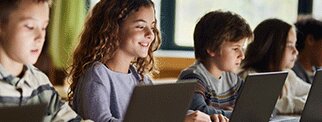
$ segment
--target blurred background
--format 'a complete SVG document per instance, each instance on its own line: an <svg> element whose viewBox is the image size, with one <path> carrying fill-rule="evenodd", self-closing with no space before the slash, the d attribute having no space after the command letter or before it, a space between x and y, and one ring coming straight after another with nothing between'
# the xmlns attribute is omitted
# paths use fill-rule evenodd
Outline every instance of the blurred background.
<svg viewBox="0 0 322 122"><path fill-rule="evenodd" d="M162 45L160 50L156 52L157 64L160 70L160 74L153 76L155 82L162 83L170 82L175 80L182 69L190 65L194 62L193 43L193 33L194 27L199 18L209 11L220 9L224 11L231 11L240 15L250 24L252 29L260 22L269 18L278 18L290 23L294 23L295 22L303 17L310 16L320 20L322 19L322 0L152 0L155 2L158 22L158 24L162 34ZM41 70L49 76L51 82L56 86L68 86L68 83L63 83L66 76L66 70L70 64L71 60L71 55L78 42L78 38L83 26L85 18L88 12L99 0L54 0L51 10L51 15L50 25L47 31L47 35L45 45L42 53L36 65Z"/></svg>

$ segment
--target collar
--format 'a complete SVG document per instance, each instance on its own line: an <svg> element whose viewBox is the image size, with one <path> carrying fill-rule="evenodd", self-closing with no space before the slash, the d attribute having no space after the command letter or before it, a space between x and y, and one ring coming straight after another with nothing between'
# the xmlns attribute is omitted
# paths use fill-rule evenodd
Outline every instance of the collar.
<svg viewBox="0 0 322 122"><path fill-rule="evenodd" d="M0 64L0 79L4 81L5 82L9 83L9 84L14 86L18 86L18 84L25 83L29 86L31 85L28 83L28 79L31 79L29 78L30 76L31 70L29 66L24 65L24 68L23 69L25 72L22 77L23 78L21 78L14 76L11 74Z"/></svg>

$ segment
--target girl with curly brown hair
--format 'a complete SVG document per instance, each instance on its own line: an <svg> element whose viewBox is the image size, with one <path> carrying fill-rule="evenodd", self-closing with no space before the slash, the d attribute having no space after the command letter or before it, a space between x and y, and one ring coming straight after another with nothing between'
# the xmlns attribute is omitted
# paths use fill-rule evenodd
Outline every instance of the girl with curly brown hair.
<svg viewBox="0 0 322 122"><path fill-rule="evenodd" d="M150 0L101 0L96 5L91 12L87 20L78 45L73 56L73 62L68 76L71 81L70 90L68 94L70 103L75 111L84 118L90 119L98 122L105 121L122 121L125 112L134 87L138 85L152 84L151 80L146 74L153 73L156 69L153 54L159 47L161 42L159 31L156 24L154 3ZM210 117L202 112L197 111L187 115L186 120L191 120L210 121Z"/></svg>

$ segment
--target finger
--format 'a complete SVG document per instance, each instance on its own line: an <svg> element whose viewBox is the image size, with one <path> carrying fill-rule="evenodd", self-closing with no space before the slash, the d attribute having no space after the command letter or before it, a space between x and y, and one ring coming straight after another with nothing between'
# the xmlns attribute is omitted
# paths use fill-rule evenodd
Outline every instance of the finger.
<svg viewBox="0 0 322 122"><path fill-rule="evenodd" d="M213 114L212 116L213 122L220 122L218 116L218 114Z"/></svg>
<svg viewBox="0 0 322 122"><path fill-rule="evenodd" d="M225 116L224 116L221 114L219 114L218 117L219 122L226 122Z"/></svg>
<svg viewBox="0 0 322 122"><path fill-rule="evenodd" d="M229 120L226 116L225 118L226 122L229 122Z"/></svg>

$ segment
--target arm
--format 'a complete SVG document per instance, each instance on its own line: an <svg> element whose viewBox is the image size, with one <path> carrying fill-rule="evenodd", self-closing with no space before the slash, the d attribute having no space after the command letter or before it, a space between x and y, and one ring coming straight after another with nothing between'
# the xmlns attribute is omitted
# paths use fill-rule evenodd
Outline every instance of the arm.
<svg viewBox="0 0 322 122"><path fill-rule="evenodd" d="M296 75L293 71L289 71L289 75L285 83L286 87L283 88L286 92L278 101L276 106L280 113L301 113L302 109L303 110L307 97L311 85L310 85L296 76Z"/></svg>
<svg viewBox="0 0 322 122"><path fill-rule="evenodd" d="M103 84L103 79L100 77L105 77L98 74L95 74L95 72L91 72L94 74L92 74L87 77L85 77L82 85L79 90L80 93L79 98L80 98L78 108L80 111L79 113L85 118L87 118L98 122L117 121L121 121L116 118L116 117L112 115L111 110L111 99L111 84ZM110 81L106 81L104 82L108 82Z"/></svg>
<svg viewBox="0 0 322 122"><path fill-rule="evenodd" d="M50 102L49 100L48 111L52 114L50 115L54 117L49 120L48 119L50 118L45 117L44 120L45 121L50 121L54 122L63 121L81 121L81 117L76 114L67 103L61 101L59 96L58 96L57 92L54 92L51 97ZM55 89L53 88L52 88L53 90Z"/></svg>

